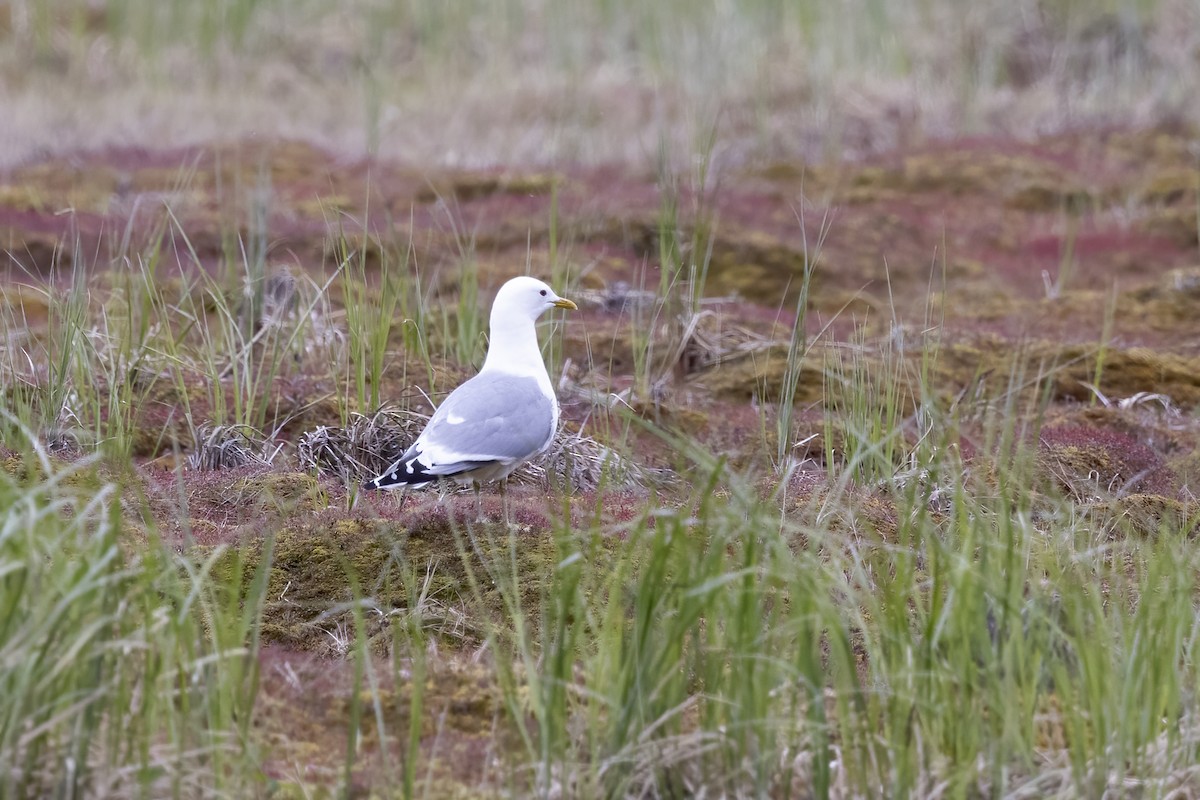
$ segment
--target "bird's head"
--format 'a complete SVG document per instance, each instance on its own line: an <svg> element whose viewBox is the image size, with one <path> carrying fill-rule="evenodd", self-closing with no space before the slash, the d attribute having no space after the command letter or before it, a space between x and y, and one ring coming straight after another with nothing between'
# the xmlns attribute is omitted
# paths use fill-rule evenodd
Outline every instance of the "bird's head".
<svg viewBox="0 0 1200 800"><path fill-rule="evenodd" d="M572 301L558 296L546 283L531 277L522 276L510 280L503 285L496 296L493 307L493 319L499 314L508 317L526 316L534 321L550 308L576 310L577 306Z"/></svg>

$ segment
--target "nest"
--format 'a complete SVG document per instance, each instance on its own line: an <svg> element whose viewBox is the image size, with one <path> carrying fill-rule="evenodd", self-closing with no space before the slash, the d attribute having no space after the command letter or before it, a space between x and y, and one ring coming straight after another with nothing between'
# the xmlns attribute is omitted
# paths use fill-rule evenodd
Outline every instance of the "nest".
<svg viewBox="0 0 1200 800"><path fill-rule="evenodd" d="M521 466L511 475L511 480L517 483L574 492L590 492L599 488L616 489L638 489L653 485L662 486L673 482L674 474L667 470L650 469L637 464L608 447L585 435L560 429L549 448L538 458Z"/></svg>
<svg viewBox="0 0 1200 800"><path fill-rule="evenodd" d="M297 445L298 458L303 468L315 470L322 475L337 477L348 485L359 484L380 474L396 462L424 427L429 418L417 413L384 408L369 415L354 414L346 427L324 426L302 434ZM672 479L669 472L641 467L590 437L560 430L549 448L538 458L519 467L510 478L514 483L548 488L552 486L572 492L586 492L602 487L624 489L666 484Z"/></svg>
<svg viewBox="0 0 1200 800"><path fill-rule="evenodd" d="M376 477L397 461L427 422L429 418L419 413L394 409L381 408L369 416L352 412L349 424L343 427L323 426L301 435L297 445L297 453L301 466L307 469L316 470L318 474L337 477L347 484L355 485Z"/></svg>
<svg viewBox="0 0 1200 800"><path fill-rule="evenodd" d="M248 426L234 425L213 425L205 424L196 429L193 451L187 458L188 468L200 470L228 470L251 466L270 466L283 445L273 445L258 431Z"/></svg>

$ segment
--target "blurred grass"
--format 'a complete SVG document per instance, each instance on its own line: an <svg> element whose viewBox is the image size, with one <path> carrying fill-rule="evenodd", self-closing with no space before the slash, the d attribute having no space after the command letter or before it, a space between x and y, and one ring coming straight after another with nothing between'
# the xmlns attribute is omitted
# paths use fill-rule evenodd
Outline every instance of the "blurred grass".
<svg viewBox="0 0 1200 800"><path fill-rule="evenodd" d="M178 553L159 539L155 531L135 532L121 512L122 499L117 486L100 478L93 458L58 467L39 449L29 449L22 468L28 475L0 470L0 794L6 797L163 796L242 794L257 780L257 757L247 738L256 694L258 633L269 555L247 579L249 593L239 590L245 563L236 551L229 562L236 584L213 582L209 572L222 550L203 555Z"/></svg>
<svg viewBox="0 0 1200 800"><path fill-rule="evenodd" d="M0 154L0 163L12 163L35 153L108 144L186 144L246 136L300 138L352 153L375 153L421 163L512 165L570 161L654 164L661 140L683 167L698 143L717 130L713 161L861 154L937 136L984 132L1049 132L1089 123L1141 124L1180 118L1194 121L1200 10L1183 0L1022 0L965 4L951 0L850 0L843 2L632 0L463 2L350 0L335 7L315 0L219 0L202 4L175 0L11 1L0 5L0 95L16 123Z"/></svg>

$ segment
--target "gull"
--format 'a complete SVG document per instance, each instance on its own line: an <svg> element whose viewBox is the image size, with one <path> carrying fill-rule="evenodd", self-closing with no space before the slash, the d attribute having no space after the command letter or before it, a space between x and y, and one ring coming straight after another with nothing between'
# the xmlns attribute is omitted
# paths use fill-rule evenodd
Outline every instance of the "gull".
<svg viewBox="0 0 1200 800"><path fill-rule="evenodd" d="M444 480L474 485L477 494L482 483L500 480L503 493L507 477L518 467L543 452L554 439L559 419L558 403L537 340L535 321L551 308L578 310L574 302L558 296L546 283L531 277L516 277L503 284L497 295L490 314L490 340L487 354L480 372L453 390L438 407L422 432L400 458L380 475L364 484L365 489L418 488Z"/></svg>

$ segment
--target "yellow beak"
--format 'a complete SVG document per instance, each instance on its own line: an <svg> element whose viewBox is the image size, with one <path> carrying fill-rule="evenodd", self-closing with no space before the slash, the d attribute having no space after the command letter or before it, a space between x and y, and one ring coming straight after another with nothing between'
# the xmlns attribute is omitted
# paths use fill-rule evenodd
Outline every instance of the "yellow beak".
<svg viewBox="0 0 1200 800"><path fill-rule="evenodd" d="M569 310L578 310L577 305L569 299L559 298L552 303L553 306L559 308Z"/></svg>

